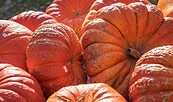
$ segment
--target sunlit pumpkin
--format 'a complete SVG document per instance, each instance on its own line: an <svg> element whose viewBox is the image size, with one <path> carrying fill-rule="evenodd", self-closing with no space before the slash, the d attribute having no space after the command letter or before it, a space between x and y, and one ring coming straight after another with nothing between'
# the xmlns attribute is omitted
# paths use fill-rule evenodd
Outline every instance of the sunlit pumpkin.
<svg viewBox="0 0 173 102"><path fill-rule="evenodd" d="M47 102L127 102L123 97L122 95L121 95L115 90L108 85L103 83L97 83L93 84L83 84L75 86L70 86L64 87L59 90L53 94L48 98Z"/></svg>
<svg viewBox="0 0 173 102"><path fill-rule="evenodd" d="M44 99L43 93L39 84L35 78L28 73L22 69L18 67L13 66L9 64L0 64L0 102L45 102L45 97Z"/></svg>
<svg viewBox="0 0 173 102"><path fill-rule="evenodd" d="M27 48L26 52L27 58L27 64L29 72L30 73L38 80L41 86L46 97L48 97L53 93L59 89L65 86L81 84L82 83L86 83L86 78L85 73L80 60L82 59L82 49L81 45L77 36L71 28L63 24L59 23L55 23L53 24L46 24L39 27L39 28L35 30Z"/></svg>
<svg viewBox="0 0 173 102"><path fill-rule="evenodd" d="M83 22L85 17L89 11L92 4L95 0L53 0L52 4L51 4L47 7L45 12L50 15L54 17L57 21L67 25L71 27L76 33L78 36L79 38L82 34L81 30L81 26Z"/></svg>
<svg viewBox="0 0 173 102"><path fill-rule="evenodd" d="M84 49L84 61L86 65L86 69L87 73L90 78L91 83L103 82L108 84L113 87L125 97L128 98L129 81L137 60L141 57L141 55L153 48L164 45L173 45L173 18L165 18L160 10L155 6L151 4L144 4L141 2L135 2L128 5L121 3L115 3L108 6L105 6L97 10L91 10L87 16L85 20L82 28L84 33L81 39L82 45Z"/></svg>
<svg viewBox="0 0 173 102"><path fill-rule="evenodd" d="M158 0L158 4L157 5L161 10L163 12L164 16L169 17L173 17L173 0Z"/></svg>
<svg viewBox="0 0 173 102"><path fill-rule="evenodd" d="M18 23L23 25L28 28L32 31L36 31L34 30L37 29L40 25L45 23L46 21L46 23L50 22L48 23L56 22L56 20L51 16L41 11L37 11L29 10L30 11L25 11L19 14L14 16L11 18L9 19L12 21L14 21Z"/></svg>
<svg viewBox="0 0 173 102"><path fill-rule="evenodd" d="M15 22L10 21L6 20L0 20L0 63L6 63L11 64L15 66L19 67L25 70L27 70L26 63L26 55L25 51L30 39L33 32L31 31L27 28Z"/></svg>
<svg viewBox="0 0 173 102"><path fill-rule="evenodd" d="M173 100L173 90L172 92L173 86L173 62L173 46L162 46L153 49L143 55L142 56L137 62L133 74L132 72L132 77L130 81L130 85L129 94L131 102L172 102Z"/></svg>

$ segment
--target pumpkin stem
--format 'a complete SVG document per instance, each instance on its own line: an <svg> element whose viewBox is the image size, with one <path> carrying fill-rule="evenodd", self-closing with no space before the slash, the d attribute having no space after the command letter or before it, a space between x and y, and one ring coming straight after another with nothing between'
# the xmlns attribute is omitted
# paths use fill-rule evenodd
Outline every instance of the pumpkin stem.
<svg viewBox="0 0 173 102"><path fill-rule="evenodd" d="M128 48L128 54L133 57L133 58L138 59L141 57L141 53L140 55L139 51L137 51L137 50L132 48Z"/></svg>
<svg viewBox="0 0 173 102"><path fill-rule="evenodd" d="M93 95L95 91L93 90L89 90L89 91L82 94L81 98L80 98L75 102L82 102L80 101L85 102L93 102L94 98L93 100ZM82 101L83 100L85 101Z"/></svg>
<svg viewBox="0 0 173 102"><path fill-rule="evenodd" d="M75 16L79 16L80 14L77 10L74 14Z"/></svg>

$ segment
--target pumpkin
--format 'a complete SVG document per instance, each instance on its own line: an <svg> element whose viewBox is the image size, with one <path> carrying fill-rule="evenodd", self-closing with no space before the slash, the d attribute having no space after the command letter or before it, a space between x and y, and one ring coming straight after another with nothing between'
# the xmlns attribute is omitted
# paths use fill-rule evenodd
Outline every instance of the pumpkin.
<svg viewBox="0 0 173 102"><path fill-rule="evenodd" d="M0 63L8 63L21 68L25 70L27 70L26 63L26 55L25 51L31 37L31 34L34 33L27 28L15 22L10 21L6 20L0 20Z"/></svg>
<svg viewBox="0 0 173 102"><path fill-rule="evenodd" d="M81 84L82 83L86 83L86 76L83 69L81 61L82 57L82 47L77 36L71 28L63 24L59 23L55 23L53 24L46 24L41 26L37 29L34 32L32 37L26 50L27 60L27 64L29 72L30 73L38 80L41 86L46 97L49 97L52 93L65 86Z"/></svg>
<svg viewBox="0 0 173 102"><path fill-rule="evenodd" d="M45 22L49 23L53 23L54 21L56 24L56 20L51 16L41 11L37 11L29 10L30 11L25 11L19 14L14 16L11 18L9 19L12 21L14 21L22 25L23 25L28 28L32 31L36 31L34 30L37 29L40 25L45 23Z"/></svg>
<svg viewBox="0 0 173 102"><path fill-rule="evenodd" d="M172 65L173 57L173 46L171 45L167 46L163 46L155 48L145 53L137 62L130 81L129 95L132 102L172 102L173 98L173 91L172 93L173 85L173 78L172 80L173 74L173 63Z"/></svg>
<svg viewBox="0 0 173 102"><path fill-rule="evenodd" d="M79 38L82 35L81 30L81 26L83 22L85 17L89 11L90 8L92 4L95 0L55 0L47 7L45 12L50 15L54 17L57 21L67 25L71 27L76 33L78 36Z"/></svg>
<svg viewBox="0 0 173 102"><path fill-rule="evenodd" d="M173 0L159 0L157 5L161 10L163 12L164 16L169 17L173 17Z"/></svg>
<svg viewBox="0 0 173 102"><path fill-rule="evenodd" d="M145 3L145 4L149 4L151 3L147 0L96 0L92 5L90 9L91 10L97 10L103 7L103 6L107 6L114 3L121 2L127 4L134 2L140 2L138 1Z"/></svg>
<svg viewBox="0 0 173 102"><path fill-rule="evenodd" d="M84 49L84 53L83 58L86 66L86 70L87 74L90 78L90 83L96 83L100 82L102 83L106 83L114 88L121 94L125 97L128 98L129 81L137 60L141 57L141 55L153 48L160 46L167 45L172 45L173 38L172 33L173 35L173 18L165 18L160 10L155 6L151 4L146 5L141 2L135 2L128 5L121 3L115 3L108 6L105 6L99 9L94 11L94 13L88 13L86 20L82 28L84 32L83 36L81 38L81 42ZM93 10L90 11L93 12Z"/></svg>
<svg viewBox="0 0 173 102"><path fill-rule="evenodd" d="M44 99L43 93L39 84L35 78L28 73L22 69L9 64L0 64L0 102L45 102L45 97Z"/></svg>
<svg viewBox="0 0 173 102"><path fill-rule="evenodd" d="M48 98L47 102L127 102L119 93L108 85L103 83L96 83L92 84L84 84L73 86L69 86L62 88L53 94Z"/></svg>

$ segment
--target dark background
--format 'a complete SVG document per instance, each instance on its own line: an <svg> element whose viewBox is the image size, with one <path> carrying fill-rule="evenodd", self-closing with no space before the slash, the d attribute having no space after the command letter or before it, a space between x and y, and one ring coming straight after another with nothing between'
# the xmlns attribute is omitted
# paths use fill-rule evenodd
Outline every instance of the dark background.
<svg viewBox="0 0 173 102"><path fill-rule="evenodd" d="M53 0L0 0L0 19L7 19L11 18L11 17L16 15L24 11L32 10L39 11L45 11L46 7L51 4ZM149 0L151 3L156 4L157 4L157 1L159 0Z"/></svg>

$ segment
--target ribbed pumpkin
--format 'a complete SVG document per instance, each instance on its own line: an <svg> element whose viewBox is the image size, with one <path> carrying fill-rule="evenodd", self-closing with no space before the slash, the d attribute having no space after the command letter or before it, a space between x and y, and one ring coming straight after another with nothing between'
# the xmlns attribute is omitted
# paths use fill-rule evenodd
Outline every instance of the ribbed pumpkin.
<svg viewBox="0 0 173 102"><path fill-rule="evenodd" d="M21 68L25 70L27 70L26 65L26 52L25 54L26 46L27 46L33 32L31 31L27 28L15 22L10 21L6 20L0 20L0 63L8 63Z"/></svg>
<svg viewBox="0 0 173 102"><path fill-rule="evenodd" d="M132 77L130 81L130 84L129 95L132 102L172 102L173 100L173 90L172 92L173 86L173 46L162 46L153 49L144 54L137 62L133 74L132 72Z"/></svg>
<svg viewBox="0 0 173 102"><path fill-rule="evenodd" d="M43 93L39 84L35 78L28 73L22 69L17 67L15 67L9 64L0 64L0 102L45 102L45 97L44 99Z"/></svg>
<svg viewBox="0 0 173 102"><path fill-rule="evenodd" d="M85 17L89 11L90 8L92 4L95 0L54 0L52 3L52 4L47 7L45 12L48 14L49 14L54 17L57 21L67 25L71 27L76 33L78 36L79 38L82 35L81 30L81 26L83 22Z"/></svg>
<svg viewBox="0 0 173 102"><path fill-rule="evenodd" d="M96 0L92 5L90 9L91 10L97 10L103 7L104 6L105 6L115 3L119 2L127 4L135 2L142 2L146 4L150 4L151 3L147 0Z"/></svg>
<svg viewBox="0 0 173 102"><path fill-rule="evenodd" d="M91 10L86 19L83 29L84 33L81 39L82 44L84 49L84 61L86 65L86 69L87 73L90 78L90 83L104 82L115 88L120 93L127 98L130 78L135 66L136 61L140 58L142 54L155 47L165 45L173 44L173 35L172 37L173 31L173 18L164 18L162 12L155 6L150 4L146 5L140 2L135 2L137 3L132 3L128 5L121 3L115 3L108 6L104 6L98 10Z"/></svg>
<svg viewBox="0 0 173 102"><path fill-rule="evenodd" d="M163 12L164 16L169 17L173 17L173 0L159 0L157 5L161 10Z"/></svg>
<svg viewBox="0 0 173 102"><path fill-rule="evenodd" d="M59 90L53 94L48 98L47 102L127 102L119 93L108 85L103 83L96 83L94 84L83 84L75 86L71 86L65 87Z"/></svg>
<svg viewBox="0 0 173 102"><path fill-rule="evenodd" d="M71 28L63 24L59 23L56 23L52 24L46 24L39 27L33 34L26 51L27 59L27 64L29 72L30 73L39 81L44 92L46 97L49 97L52 93L65 86L71 85L75 85L83 83L86 83L86 77L83 69L82 64L80 61L82 56L82 49L81 45L77 36Z"/></svg>
<svg viewBox="0 0 173 102"><path fill-rule="evenodd" d="M45 23L46 21L46 23L50 22L48 23L56 22L56 20L51 16L41 11L37 11L29 10L30 11L25 11L9 19L12 21L14 21L18 23L23 25L28 28L32 31L36 31L34 30L37 29L40 25Z"/></svg>

